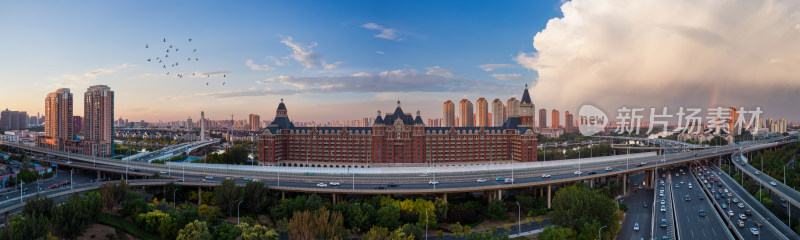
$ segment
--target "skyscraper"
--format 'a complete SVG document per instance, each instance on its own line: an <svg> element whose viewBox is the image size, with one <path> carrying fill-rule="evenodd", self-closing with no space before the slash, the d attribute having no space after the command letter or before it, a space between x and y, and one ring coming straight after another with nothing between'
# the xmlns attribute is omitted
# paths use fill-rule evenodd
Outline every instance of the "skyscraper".
<svg viewBox="0 0 800 240"><path fill-rule="evenodd" d="M574 126L573 115L568 111L566 111L565 114L565 132L568 133L572 133L574 132L573 128Z"/></svg>
<svg viewBox="0 0 800 240"><path fill-rule="evenodd" d="M477 122L476 126L481 127L489 127L489 118L488 116L489 112L488 101L484 98L482 97L477 100L476 105L477 103Z"/></svg>
<svg viewBox="0 0 800 240"><path fill-rule="evenodd" d="M443 105L443 126L446 127L455 127L455 121L454 104L451 100L447 100Z"/></svg>
<svg viewBox="0 0 800 240"><path fill-rule="evenodd" d="M62 88L53 93L49 93L45 99L45 136L37 138L37 146L60 150L64 150L64 142L73 138L72 120L73 104L73 97L68 88Z"/></svg>
<svg viewBox="0 0 800 240"><path fill-rule="evenodd" d="M249 117L250 131L257 131L261 129L260 122L260 116L256 114L250 114Z"/></svg>
<svg viewBox="0 0 800 240"><path fill-rule="evenodd" d="M492 103L492 127L497 127L502 126L504 122L505 122L507 117L506 118L505 108L503 102L499 99L494 99Z"/></svg>
<svg viewBox="0 0 800 240"><path fill-rule="evenodd" d="M77 134L78 134L82 133L83 129L83 123L84 125L83 118L80 116L73 116L73 132Z"/></svg>
<svg viewBox="0 0 800 240"><path fill-rule="evenodd" d="M545 108L539 110L539 128L547 128L546 123L546 118L547 112Z"/></svg>
<svg viewBox="0 0 800 240"><path fill-rule="evenodd" d="M88 88L84 96L84 140L89 148L83 151L87 154L93 154L99 156L113 156L114 118L114 92L107 85L96 85Z"/></svg>
<svg viewBox="0 0 800 240"><path fill-rule="evenodd" d="M463 127L471 127L475 126L474 122L473 113L474 112L473 108L473 104L467 99L462 99L459 104L459 110L460 114L459 114L461 122L460 126Z"/></svg>
<svg viewBox="0 0 800 240"><path fill-rule="evenodd" d="M0 129L11 130L26 129L28 126L28 116L26 112L22 111L11 111L7 109L0 113Z"/></svg>
<svg viewBox="0 0 800 240"><path fill-rule="evenodd" d="M551 121L552 128L559 128L560 126L560 118L559 111L555 109L553 109L552 112L552 123Z"/></svg>

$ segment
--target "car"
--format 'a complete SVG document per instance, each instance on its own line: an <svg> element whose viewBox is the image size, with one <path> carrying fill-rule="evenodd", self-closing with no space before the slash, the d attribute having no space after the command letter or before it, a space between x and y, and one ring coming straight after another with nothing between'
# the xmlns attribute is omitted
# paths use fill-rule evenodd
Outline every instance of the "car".
<svg viewBox="0 0 800 240"><path fill-rule="evenodd" d="M262 182L258 179L254 179L251 181L256 182Z"/></svg>
<svg viewBox="0 0 800 240"><path fill-rule="evenodd" d="M719 182L719 179L715 178L714 177L714 182Z"/></svg>
<svg viewBox="0 0 800 240"><path fill-rule="evenodd" d="M426 177L430 175L427 173L423 173L418 176L422 177Z"/></svg>
<svg viewBox="0 0 800 240"><path fill-rule="evenodd" d="M635 165L637 166L635 167L639 167L644 166L640 163Z"/></svg>
<svg viewBox="0 0 800 240"><path fill-rule="evenodd" d="M679 188L679 184L675 184L674 186L675 188Z"/></svg>
<svg viewBox="0 0 800 240"><path fill-rule="evenodd" d="M479 183L486 182L487 182L487 180L483 178L480 178L475 181Z"/></svg>
<svg viewBox="0 0 800 240"><path fill-rule="evenodd" d="M582 173L582 171L575 171L574 174L577 175L581 175Z"/></svg>
<svg viewBox="0 0 800 240"><path fill-rule="evenodd" d="M734 216L734 212L731 210L729 210L728 213L729 216Z"/></svg>
<svg viewBox="0 0 800 240"><path fill-rule="evenodd" d="M382 185L380 186L373 187L375 188L373 189L379 190L383 190L387 189L387 187Z"/></svg>
<svg viewBox="0 0 800 240"><path fill-rule="evenodd" d="M725 191L723 192L728 193L729 192L727 188L723 190Z"/></svg>
<svg viewBox="0 0 800 240"><path fill-rule="evenodd" d="M759 235L759 230L756 228L750 228L750 232L754 235Z"/></svg>
<svg viewBox="0 0 800 240"><path fill-rule="evenodd" d="M643 202L643 207L645 208L649 207L648 206L647 202Z"/></svg>
<svg viewBox="0 0 800 240"><path fill-rule="evenodd" d="M735 203L738 203L738 201L739 203L738 198L734 198L731 200Z"/></svg>
<svg viewBox="0 0 800 240"><path fill-rule="evenodd" d="M760 175L761 172L760 171L756 171L755 174L756 175Z"/></svg>
<svg viewBox="0 0 800 240"><path fill-rule="evenodd" d="M773 186L774 186L778 185L773 181L770 181L769 184Z"/></svg>
<svg viewBox="0 0 800 240"><path fill-rule="evenodd" d="M212 179L215 177L211 176L205 176L205 179Z"/></svg>
<svg viewBox="0 0 800 240"><path fill-rule="evenodd" d="M763 222L759 221L755 221L757 222L754 222L755 226L761 228L759 227L763 227Z"/></svg>
<svg viewBox="0 0 800 240"><path fill-rule="evenodd" d="M779 199L781 202L785 202L786 201L785 198L781 197L779 197Z"/></svg>
<svg viewBox="0 0 800 240"><path fill-rule="evenodd" d="M593 175L597 173L596 171L591 171L586 174L588 175Z"/></svg>
<svg viewBox="0 0 800 240"><path fill-rule="evenodd" d="M691 201L691 199L689 195L687 194L685 197L685 201Z"/></svg>
<svg viewBox="0 0 800 240"><path fill-rule="evenodd" d="M699 195L698 196L699 201L700 200L704 200L704 196L701 194Z"/></svg>
<svg viewBox="0 0 800 240"><path fill-rule="evenodd" d="M642 165L646 165L648 163L644 162L639 163Z"/></svg>
<svg viewBox="0 0 800 240"><path fill-rule="evenodd" d="M74 162L67 160L63 161L67 164L71 164Z"/></svg>
<svg viewBox="0 0 800 240"><path fill-rule="evenodd" d="M745 213L745 214L749 216L753 214L752 213L750 210L746 210Z"/></svg>
<svg viewBox="0 0 800 240"><path fill-rule="evenodd" d="M727 208L727 204L723 203L722 202L721 206L724 210L725 209Z"/></svg>
<svg viewBox="0 0 800 240"><path fill-rule="evenodd" d="M328 183L330 184L328 185L333 186L340 186L340 183L338 182L333 181Z"/></svg>
<svg viewBox="0 0 800 240"><path fill-rule="evenodd" d="M549 178L552 176L548 174L544 174L543 173L542 178Z"/></svg>
<svg viewBox="0 0 800 240"><path fill-rule="evenodd" d="M163 174L167 174L167 171L161 171L158 173Z"/></svg>
<svg viewBox="0 0 800 240"><path fill-rule="evenodd" d="M674 174L676 175L676 177L680 176L679 173Z"/></svg>
<svg viewBox="0 0 800 240"><path fill-rule="evenodd" d="M506 183L514 183L515 179L513 178L507 178L503 181Z"/></svg>
<svg viewBox="0 0 800 240"><path fill-rule="evenodd" d="M743 203L738 203L737 206L741 209L745 208L744 207Z"/></svg>
<svg viewBox="0 0 800 240"><path fill-rule="evenodd" d="M665 228L667 227L667 223L665 218L662 218L661 221L661 228Z"/></svg>
<svg viewBox="0 0 800 240"><path fill-rule="evenodd" d="M704 211L705 210L700 210L699 213L700 218L701 217L705 217L706 215Z"/></svg>
<svg viewBox="0 0 800 240"><path fill-rule="evenodd" d="M498 177L494 180L499 181L503 181L506 179L502 177Z"/></svg>
<svg viewBox="0 0 800 240"><path fill-rule="evenodd" d="M177 182L183 182L186 180L182 179L178 179Z"/></svg>
<svg viewBox="0 0 800 240"><path fill-rule="evenodd" d="M431 185L435 185L439 184L439 182L434 180L430 180L428 184Z"/></svg>
<svg viewBox="0 0 800 240"><path fill-rule="evenodd" d="M315 186L320 187L328 187L328 184L323 183L319 183Z"/></svg>
<svg viewBox="0 0 800 240"><path fill-rule="evenodd" d="M660 200L660 204L663 205L665 205L665 200L661 199L663 200Z"/></svg>
<svg viewBox="0 0 800 240"><path fill-rule="evenodd" d="M727 196L732 197L732 193L729 192L728 194L727 192Z"/></svg>
<svg viewBox="0 0 800 240"><path fill-rule="evenodd" d="M781 203L781 207L786 208L787 206L787 204L785 203Z"/></svg>
<svg viewBox="0 0 800 240"><path fill-rule="evenodd" d="M738 226L741 228L745 226L744 221L742 220L738 220Z"/></svg>
<svg viewBox="0 0 800 240"><path fill-rule="evenodd" d="M386 186L391 187L396 187L394 188L399 187L399 185L395 183L390 183Z"/></svg>
<svg viewBox="0 0 800 240"><path fill-rule="evenodd" d="M226 180L231 180L234 178L227 176L229 177L225 177Z"/></svg>
<svg viewBox="0 0 800 240"><path fill-rule="evenodd" d="M660 207L660 211L662 212L666 212L666 208L665 205L663 205Z"/></svg>
<svg viewBox="0 0 800 240"><path fill-rule="evenodd" d="M639 225L640 224L636 223L634 225L634 231L639 231Z"/></svg>
<svg viewBox="0 0 800 240"><path fill-rule="evenodd" d="M746 219L746 215L744 214L740 214L738 215L739 219L744 220Z"/></svg>
<svg viewBox="0 0 800 240"><path fill-rule="evenodd" d="M680 184L684 184L684 181L682 180L681 179Z"/></svg>
<svg viewBox="0 0 800 240"><path fill-rule="evenodd" d="M130 172L131 171L135 171L137 169L133 167L129 167Z"/></svg>
<svg viewBox="0 0 800 240"><path fill-rule="evenodd" d="M689 189L692 189L693 187L690 183L688 186Z"/></svg>
<svg viewBox="0 0 800 240"><path fill-rule="evenodd" d="M727 195L725 194L721 194L719 195L723 198L727 198Z"/></svg>
<svg viewBox="0 0 800 240"><path fill-rule="evenodd" d="M607 171L611 171L614 169L610 167L607 167L603 170Z"/></svg>
<svg viewBox="0 0 800 240"><path fill-rule="evenodd" d="M717 200L721 199L720 198L719 194L715 194L715 199Z"/></svg>
<svg viewBox="0 0 800 240"><path fill-rule="evenodd" d="M248 181L252 181L252 178L248 177L244 177L243 180Z"/></svg>

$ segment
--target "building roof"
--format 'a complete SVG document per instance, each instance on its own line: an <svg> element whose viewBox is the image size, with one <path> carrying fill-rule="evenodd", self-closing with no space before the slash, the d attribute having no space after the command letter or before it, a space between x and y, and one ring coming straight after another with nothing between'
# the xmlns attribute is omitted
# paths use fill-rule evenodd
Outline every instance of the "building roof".
<svg viewBox="0 0 800 240"><path fill-rule="evenodd" d="M525 89L522 96L522 99L520 103L526 103L531 104L532 102L527 86L527 84L526 83Z"/></svg>
<svg viewBox="0 0 800 240"><path fill-rule="evenodd" d="M384 122L381 116L379 115L378 115L373 123L373 125L382 124L384 124Z"/></svg>

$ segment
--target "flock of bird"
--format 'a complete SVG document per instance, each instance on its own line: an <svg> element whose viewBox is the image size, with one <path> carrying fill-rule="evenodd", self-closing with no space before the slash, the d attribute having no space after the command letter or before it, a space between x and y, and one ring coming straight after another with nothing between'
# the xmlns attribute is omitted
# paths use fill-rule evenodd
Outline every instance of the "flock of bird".
<svg viewBox="0 0 800 240"><path fill-rule="evenodd" d="M165 50L157 52L155 58L151 57L147 58L146 61L158 65L162 65L160 69L166 69L166 75L170 75L168 68L172 69L180 66L181 60L185 57L187 62L198 62L200 58L196 56L197 50L195 47L190 51L180 51L180 48L168 42L166 38L162 39L160 47ZM150 43L145 43L145 49L156 49L158 46L150 46ZM172 74L178 78L184 77L183 73ZM210 78L212 74L206 74L200 73L200 76L205 75ZM187 44L191 44L193 39L189 38ZM191 75L195 77L199 74L195 72ZM227 77L227 75L223 73L223 78ZM206 82L207 87L211 82ZM172 54L172 58L170 60L170 54ZM164 54L162 59L161 54ZM222 85L226 84L224 81Z"/></svg>

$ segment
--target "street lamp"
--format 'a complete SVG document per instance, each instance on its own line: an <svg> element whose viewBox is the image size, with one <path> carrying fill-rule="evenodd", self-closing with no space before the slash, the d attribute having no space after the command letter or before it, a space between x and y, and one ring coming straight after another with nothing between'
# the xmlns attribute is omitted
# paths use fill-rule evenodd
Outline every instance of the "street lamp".
<svg viewBox="0 0 800 240"><path fill-rule="evenodd" d="M177 204L175 203L177 203L176 199L176 195L175 195L177 190L179 190L179 188L177 188L173 190L173 207L176 208Z"/></svg>
<svg viewBox="0 0 800 240"><path fill-rule="evenodd" d="M602 239L601 238L601 235L600 235L603 228L605 228L608 226L602 226L598 231L598 240Z"/></svg>
<svg viewBox="0 0 800 240"><path fill-rule="evenodd" d="M243 200L239 200L241 201L237 204L237 226L240 222L240 213L239 208L240 204L244 201Z"/></svg>
<svg viewBox="0 0 800 240"><path fill-rule="evenodd" d="M427 240L428 238L428 210L425 210L426 220L425 224L426 222L425 235L426 235L425 238Z"/></svg>
<svg viewBox="0 0 800 240"><path fill-rule="evenodd" d="M518 201L515 201L515 202L518 206L518 236L522 235L521 234L521 207Z"/></svg>

